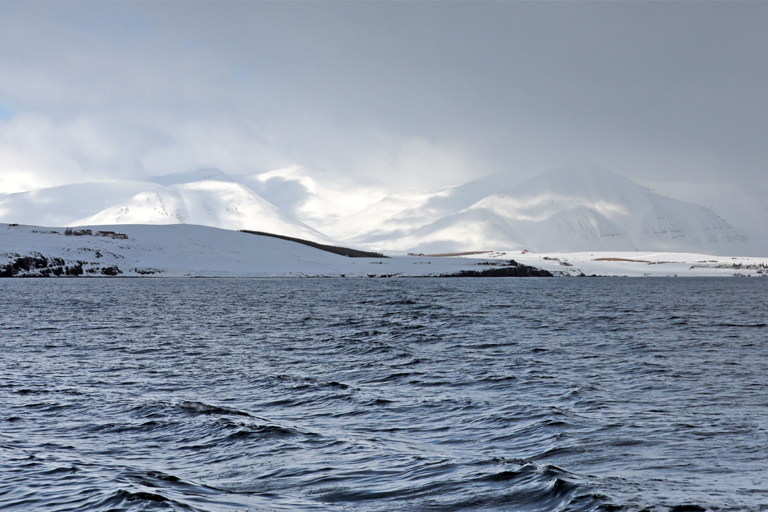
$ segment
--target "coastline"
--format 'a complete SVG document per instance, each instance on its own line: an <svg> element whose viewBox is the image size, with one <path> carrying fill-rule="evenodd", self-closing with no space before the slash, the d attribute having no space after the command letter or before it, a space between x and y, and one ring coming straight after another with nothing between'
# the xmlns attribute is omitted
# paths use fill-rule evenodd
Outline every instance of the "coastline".
<svg viewBox="0 0 768 512"><path fill-rule="evenodd" d="M456 277L768 277L768 257L716 256L690 253L632 252L535 253L524 251L477 251L462 255L375 255L369 252L362 257L353 257L304 244L300 241L267 235L263 236L196 225L123 225L119 228L127 234L127 240L95 236L66 236L63 228L0 224L0 277L170 277L179 278L202 277L265 278L280 277L323 278ZM110 225L97 227L106 231Z"/></svg>

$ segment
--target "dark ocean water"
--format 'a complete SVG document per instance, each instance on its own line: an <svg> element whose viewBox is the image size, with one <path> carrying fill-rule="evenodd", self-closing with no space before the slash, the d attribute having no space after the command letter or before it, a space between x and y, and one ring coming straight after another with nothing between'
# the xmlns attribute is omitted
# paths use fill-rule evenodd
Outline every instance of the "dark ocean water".
<svg viewBox="0 0 768 512"><path fill-rule="evenodd" d="M219 511L250 510L661 510L768 510L768 279L502 279L226 279L2 280L0 288L0 510L148 510Z"/></svg>

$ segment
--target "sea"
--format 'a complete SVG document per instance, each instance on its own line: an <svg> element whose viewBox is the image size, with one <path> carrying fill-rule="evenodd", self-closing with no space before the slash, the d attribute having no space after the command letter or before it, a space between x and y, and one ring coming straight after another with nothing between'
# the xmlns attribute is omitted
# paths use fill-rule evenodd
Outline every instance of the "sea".
<svg viewBox="0 0 768 512"><path fill-rule="evenodd" d="M381 279L70 279L0 279L0 511L475 511L768 511L768 278L403 278Z"/></svg>

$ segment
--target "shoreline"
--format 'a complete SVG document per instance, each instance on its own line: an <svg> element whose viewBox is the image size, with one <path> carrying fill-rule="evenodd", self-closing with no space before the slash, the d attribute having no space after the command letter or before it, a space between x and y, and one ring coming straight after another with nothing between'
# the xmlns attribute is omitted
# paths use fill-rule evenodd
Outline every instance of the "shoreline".
<svg viewBox="0 0 768 512"><path fill-rule="evenodd" d="M715 256L702 254L643 251L624 252L536 253L525 251L492 251L467 253L456 255L400 255L367 253L365 257L349 257L281 237L263 236L196 225L121 225L120 230L128 234L127 240L95 236L64 236L61 229L0 224L0 277L80 277L251 278L326 278L490 277L768 277L768 257ZM350 254L359 250L342 248ZM99 230L112 228L99 225Z"/></svg>

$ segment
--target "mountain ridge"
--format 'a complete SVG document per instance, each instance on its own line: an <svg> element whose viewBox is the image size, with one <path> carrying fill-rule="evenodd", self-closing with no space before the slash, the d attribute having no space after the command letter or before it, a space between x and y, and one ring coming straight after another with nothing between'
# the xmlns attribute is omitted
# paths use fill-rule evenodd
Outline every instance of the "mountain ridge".
<svg viewBox="0 0 768 512"><path fill-rule="evenodd" d="M332 243L329 238L307 225L290 217L250 189L238 183L208 180L196 182L170 185L139 193L128 201L108 208L92 216L75 221L75 225L120 224L193 224L235 230L252 230L278 233L323 243Z"/></svg>
<svg viewBox="0 0 768 512"><path fill-rule="evenodd" d="M455 252L496 247L504 238L498 231L505 232L509 249L526 249L537 251L626 250L683 251L722 254L758 253L766 250L765 246L747 243L749 239L708 208L662 196L615 173L598 167L555 169L513 187L491 193L472 203L478 192L494 182L489 180L473 182L471 187L457 187L447 192L441 191L418 207L404 210L349 240L364 247L394 251L424 252L433 250L437 239L442 252ZM474 247L470 244L478 231L495 232L484 246ZM468 215L469 211L487 212L484 223ZM449 205L441 210L433 205L442 203ZM452 228L447 227L445 219L453 219Z"/></svg>
<svg viewBox="0 0 768 512"><path fill-rule="evenodd" d="M297 166L257 174L230 176L215 168L153 177L141 182L88 183L0 196L0 221L47 225L115 224L132 223L186 223L275 233L332 245L345 245L371 251L448 253L484 250L580 251L622 250L679 251L713 254L756 255L768 253L768 199L754 190L740 203L737 186L724 189L733 195L708 193L710 207L664 195L599 166L565 167L551 170L520 183L499 175L488 176L455 186L385 195L381 189L346 184L330 175ZM694 194L679 194L692 200Z"/></svg>

